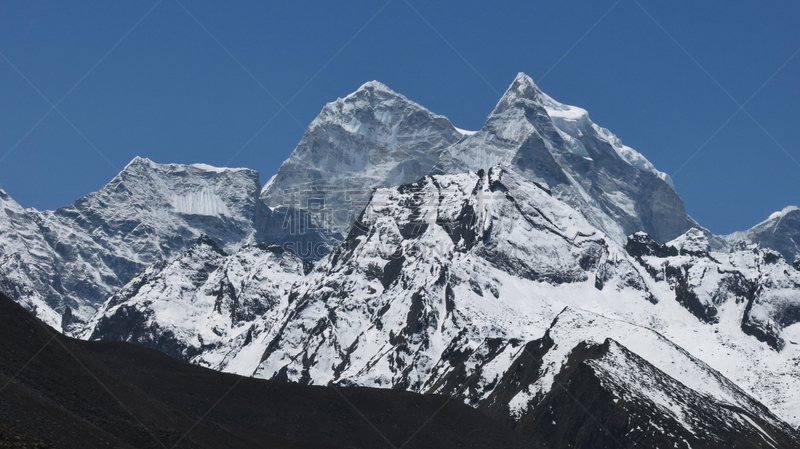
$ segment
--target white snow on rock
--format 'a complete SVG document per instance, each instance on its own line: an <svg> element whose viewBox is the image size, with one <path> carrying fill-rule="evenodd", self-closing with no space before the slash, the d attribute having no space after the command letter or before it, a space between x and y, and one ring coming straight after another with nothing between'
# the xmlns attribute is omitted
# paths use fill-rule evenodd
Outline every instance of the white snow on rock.
<svg viewBox="0 0 800 449"><path fill-rule="evenodd" d="M779 419L800 427L800 326L800 268L793 266L800 209L786 208L748 232L722 238L712 235L687 216L669 178L607 130L593 123L584 109L559 103L540 91L530 78L520 73L478 132L464 131L374 80L323 108L293 153L262 189L256 171L195 165L159 164L138 157L104 188L56 211L24 210L0 189L0 288L54 327L85 338L136 342L203 366L236 373L320 385L358 385L454 395L474 407L489 407L501 394L519 388L506 402L511 418L520 419L551 392L576 348L601 347L604 353L584 361L608 391L621 400L647 401L693 435L705 431L695 412L722 413L732 421L767 437ZM318 214L341 231L344 240L312 266L277 245L257 244L267 238L268 226L281 227L284 215L320 199ZM513 385L512 371L538 342L542 364L531 384ZM470 378L468 389L455 388Z"/></svg>
<svg viewBox="0 0 800 449"><path fill-rule="evenodd" d="M595 226L620 243L624 243L627 235L640 230L646 231L662 242L676 237L696 224L685 213L682 202L675 192L670 177L656 170L641 154L622 144L615 135L593 123L584 109L559 103L543 93L527 75L520 73L498 103L479 132L465 137L442 152L436 167L438 173L454 174L470 170L475 171L501 164L520 172L528 179L548 187L554 195L580 212Z"/></svg>
<svg viewBox="0 0 800 449"><path fill-rule="evenodd" d="M796 345L778 350L742 330L742 317L748 301L742 299L748 282L764 284L750 306L751 321L768 320L781 309L782 287L796 281L784 262L764 263L767 253L747 251L729 254L707 252L707 240L701 230L691 230L663 247L676 251L672 256L644 255L638 260L587 222L581 214L520 175L496 166L489 173L435 176L400 188L376 190L358 226L345 243L287 290L284 315L268 314L270 324L255 324L251 341L231 353L218 368L239 373L319 384L333 383L406 388L415 391L438 391L447 375L460 368L447 358L454 351L468 354L464 366L476 372L483 393L463 399L476 405L490 396L493 386L520 354L511 341L525 342L541 338L547 330L566 342L550 355L553 370L526 396L521 396L510 405L523 408L533 398L548 392L564 358L579 340L600 343L611 337L688 388L741 407L751 407L749 394L768 405L775 414L792 423L800 385L793 362L798 356ZM715 307L707 322L699 318L675 289L684 284L697 298L698 304ZM506 348L490 356L486 345L494 339ZM551 328L551 322L568 323L568 316L580 317L583 323Z"/></svg>
<svg viewBox="0 0 800 449"><path fill-rule="evenodd" d="M103 188L80 199L73 204L54 211L24 210L3 192L0 197L5 213L0 213L0 220L8 220L0 228L0 271L5 292L52 325L69 333L75 331L96 311L96 307L148 265L172 257L188 248L200 235L205 234L222 243L227 251L235 251L244 244L257 242L261 220L268 216L269 211L258 198L260 184L257 172L247 169L223 169L206 165L156 164L148 159L137 157Z"/></svg>
<svg viewBox="0 0 800 449"><path fill-rule="evenodd" d="M291 253L284 252L280 247L259 245L245 247L229 257L211 240L204 236L187 251L169 262L156 264L143 272L107 301L91 320L82 337L93 340L122 340L153 347L200 365L216 369L224 368L226 360L233 357L252 335L257 324L268 323L271 315L282 316L287 305L285 292L303 275L303 262Z"/></svg>

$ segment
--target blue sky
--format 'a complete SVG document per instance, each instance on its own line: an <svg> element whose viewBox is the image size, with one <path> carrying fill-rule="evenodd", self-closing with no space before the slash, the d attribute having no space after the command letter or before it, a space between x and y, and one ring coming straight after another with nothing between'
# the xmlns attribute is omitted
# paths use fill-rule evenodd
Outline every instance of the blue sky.
<svg viewBox="0 0 800 449"><path fill-rule="evenodd" d="M586 108L594 121L612 131L673 178L690 214L716 234L746 229L785 206L800 203L800 37L800 2L616 1L509 2L384 0L262 2L154 1L3 1L0 7L0 184L25 207L57 208L103 186L136 155L167 162L244 166L259 170L264 183L294 148L307 126L326 103L347 94L374 78L466 129L478 129L519 70L531 75L543 90L559 101Z"/></svg>

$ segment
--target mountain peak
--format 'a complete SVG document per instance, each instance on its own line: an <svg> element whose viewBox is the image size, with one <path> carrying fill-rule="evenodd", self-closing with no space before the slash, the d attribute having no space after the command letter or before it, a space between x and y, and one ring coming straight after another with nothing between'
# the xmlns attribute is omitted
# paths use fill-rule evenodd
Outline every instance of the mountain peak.
<svg viewBox="0 0 800 449"><path fill-rule="evenodd" d="M533 100L537 99L542 92L531 77L522 72L519 72L504 96L512 95L516 97L520 97Z"/></svg>
<svg viewBox="0 0 800 449"><path fill-rule="evenodd" d="M405 108L410 108L432 114L424 107L410 100L405 96L394 91L379 81L373 80L363 84L355 91L335 101L326 104L320 113L311 124L309 130L324 124L342 124L343 120L347 124L355 118L360 122L362 114L373 115L376 109L382 109L399 111ZM377 120L390 118L379 114Z"/></svg>
<svg viewBox="0 0 800 449"><path fill-rule="evenodd" d="M773 213L768 218L746 231L733 233L723 238L735 246L742 243L747 244L755 243L780 252L787 261L800 260L800 248L796 242L800 242L800 209L796 206L788 206L781 210Z"/></svg>
<svg viewBox="0 0 800 449"><path fill-rule="evenodd" d="M137 155L123 168L123 172L129 168L139 166L153 166L155 163L148 158L142 157Z"/></svg>
<svg viewBox="0 0 800 449"><path fill-rule="evenodd" d="M800 210L797 206L795 206L791 205L786 207L780 211L775 212L769 216L767 220L765 221L770 221L784 217L790 213Z"/></svg>
<svg viewBox="0 0 800 449"><path fill-rule="evenodd" d="M522 72L519 72L510 86L503 95L491 115L501 114L510 108L515 105L524 105L532 102L541 105L543 92L540 90L531 77Z"/></svg>
<svg viewBox="0 0 800 449"><path fill-rule="evenodd" d="M532 87L538 89L532 77L531 77L523 72L518 72L512 84L518 83L518 84Z"/></svg>
<svg viewBox="0 0 800 449"><path fill-rule="evenodd" d="M365 83L360 87L355 92L370 91L378 91L387 93L395 95L399 95L385 84L380 82L376 80L372 80Z"/></svg>
<svg viewBox="0 0 800 449"><path fill-rule="evenodd" d="M338 100L327 105L326 109L332 106L350 103L361 103L365 101L373 107L381 103L388 101L399 100L403 103L412 104L420 108L424 109L423 107L410 100L402 94L396 92L383 83L376 80L372 80L363 84L356 90L343 98L339 98Z"/></svg>
<svg viewBox="0 0 800 449"><path fill-rule="evenodd" d="M262 197L271 208L285 203L284 194L288 189L302 185L335 186L336 193L347 190L368 192L375 187L385 187L413 182L429 173L443 150L462 138L463 134L457 130L447 118L436 114L378 81L368 81L353 93L326 104L311 124L298 145L276 174L262 190ZM344 197L337 193L332 197L326 198L326 207L341 206L343 215L350 213ZM343 218L334 218L335 223L344 223Z"/></svg>

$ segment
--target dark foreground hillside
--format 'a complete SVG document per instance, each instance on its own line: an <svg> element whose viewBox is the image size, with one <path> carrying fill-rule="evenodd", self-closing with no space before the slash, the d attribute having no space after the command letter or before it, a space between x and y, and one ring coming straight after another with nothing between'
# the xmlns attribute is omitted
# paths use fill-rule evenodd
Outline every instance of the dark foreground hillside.
<svg viewBox="0 0 800 449"><path fill-rule="evenodd" d="M370 448L528 448L539 446L472 408L439 396L426 396L391 390L316 387L246 378L213 371L178 361L158 352L126 343L108 342L84 342L64 337L43 324L7 297L0 293L0 448L178 448L334 448L347 447Z"/></svg>

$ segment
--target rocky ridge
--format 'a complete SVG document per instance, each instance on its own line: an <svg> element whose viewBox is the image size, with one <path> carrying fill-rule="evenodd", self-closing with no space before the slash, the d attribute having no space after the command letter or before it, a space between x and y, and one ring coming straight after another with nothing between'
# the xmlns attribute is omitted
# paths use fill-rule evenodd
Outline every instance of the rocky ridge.
<svg viewBox="0 0 800 449"><path fill-rule="evenodd" d="M689 218L668 177L609 132L590 121L586 110L558 103L539 90L530 78L520 73L479 132L467 133L375 81L325 107L281 170L261 190L256 172L203 166L161 166L138 158L104 189L56 212L25 211L0 191L4 214L0 214L0 280L19 302L64 329L90 339L134 341L203 366L246 375L316 385L360 385L453 395L530 435L577 447L613 447L612 440L714 447L769 447L796 442L800 404L800 305L800 266L791 263L794 208L786 210L744 234L716 237ZM632 421L596 423L563 395L594 401L601 416L630 416ZM286 245L311 241L323 242L330 251L305 261ZM110 297L89 320L104 291ZM298 234L291 227L297 218L305 223ZM570 439L578 429L585 439Z"/></svg>

